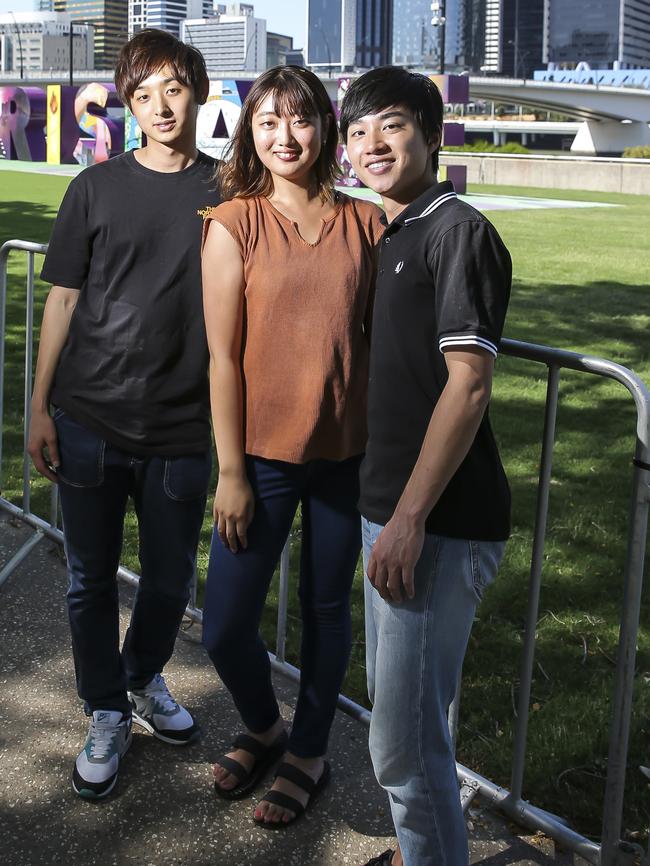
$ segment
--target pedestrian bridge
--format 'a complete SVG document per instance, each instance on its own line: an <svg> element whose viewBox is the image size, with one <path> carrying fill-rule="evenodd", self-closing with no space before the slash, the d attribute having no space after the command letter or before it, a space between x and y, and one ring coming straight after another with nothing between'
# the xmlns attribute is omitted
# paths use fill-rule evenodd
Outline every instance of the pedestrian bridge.
<svg viewBox="0 0 650 866"><path fill-rule="evenodd" d="M606 152L620 152L625 146L650 145L650 90L634 87L625 87L594 84L544 81L477 76L469 76L470 99L520 104L543 110L573 117L583 122L572 146L572 150L601 153Z"/></svg>

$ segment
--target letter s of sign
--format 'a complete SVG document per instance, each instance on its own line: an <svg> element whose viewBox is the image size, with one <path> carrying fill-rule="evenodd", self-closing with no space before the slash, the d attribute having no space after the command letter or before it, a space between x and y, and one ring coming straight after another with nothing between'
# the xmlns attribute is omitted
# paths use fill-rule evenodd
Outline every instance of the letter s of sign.
<svg viewBox="0 0 650 866"><path fill-rule="evenodd" d="M79 127L86 138L94 139L94 162L106 161L112 153L124 151L124 110L112 84L91 83L80 88L75 98L74 107L75 114ZM119 116L110 117L107 109L112 107L119 108ZM82 145L81 138L75 149L75 156Z"/></svg>

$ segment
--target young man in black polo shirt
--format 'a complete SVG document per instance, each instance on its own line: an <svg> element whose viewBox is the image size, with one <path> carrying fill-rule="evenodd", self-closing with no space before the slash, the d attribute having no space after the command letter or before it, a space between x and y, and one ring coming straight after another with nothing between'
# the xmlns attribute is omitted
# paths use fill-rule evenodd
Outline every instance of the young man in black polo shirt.
<svg viewBox="0 0 650 866"><path fill-rule="evenodd" d="M399 845L369 862L396 866L467 866L468 845L446 716L458 682L475 610L486 585L494 579L509 530L510 494L487 415L494 362L504 322L511 284L511 258L494 228L480 213L457 199L451 183L435 183L444 109L440 95L430 79L395 67L372 70L352 84L342 105L341 128L355 172L365 184L382 195L387 226L380 248L372 330L369 401L369 441L360 476L366 574L366 630L368 685L373 708L369 745L377 778L388 793Z"/></svg>
<svg viewBox="0 0 650 866"><path fill-rule="evenodd" d="M116 70L116 87L148 138L146 146L84 170L70 185L58 213L41 277L53 285L45 307L33 396L29 451L39 472L59 484L70 585L67 597L78 691L91 718L87 742L76 759L72 780L74 791L86 798L104 797L115 785L120 759L131 742L131 717L157 737L176 746L191 742L199 733L190 713L172 698L160 673L170 657L188 598L210 474L208 354L203 322L200 271L201 210L220 203L212 179L216 163L195 148L196 115L208 92L208 79L202 55L164 31L144 30L123 47ZM132 495L138 520L141 575L129 627L120 653L116 573L120 559L126 503Z"/></svg>

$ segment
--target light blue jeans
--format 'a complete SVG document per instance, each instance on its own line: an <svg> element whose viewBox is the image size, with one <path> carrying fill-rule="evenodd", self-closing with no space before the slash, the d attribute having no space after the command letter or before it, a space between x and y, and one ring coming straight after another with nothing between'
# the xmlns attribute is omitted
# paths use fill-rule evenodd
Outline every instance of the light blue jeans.
<svg viewBox="0 0 650 866"><path fill-rule="evenodd" d="M468 843L447 719L448 708L454 698L475 613L485 587L494 580L506 543L463 540L426 534L423 551L415 569L415 597L398 604L385 601L365 578L366 653L368 690L373 705L369 745L377 781L388 793L392 815L405 866L468 866ZM369 555L383 527L362 519L364 566L366 573Z"/></svg>

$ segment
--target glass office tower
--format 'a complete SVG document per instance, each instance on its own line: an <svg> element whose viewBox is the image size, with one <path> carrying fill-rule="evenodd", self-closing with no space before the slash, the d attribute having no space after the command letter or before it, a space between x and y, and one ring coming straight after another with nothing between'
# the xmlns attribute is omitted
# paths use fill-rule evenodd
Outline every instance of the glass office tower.
<svg viewBox="0 0 650 866"><path fill-rule="evenodd" d="M120 48L128 37L127 27L128 7L126 0L54 0L54 11L68 13L74 21L92 24L94 28L94 53L96 69L113 69L115 65Z"/></svg>
<svg viewBox="0 0 650 866"><path fill-rule="evenodd" d="M619 63L623 67L647 68L650 64L650 3L646 0L547 0L545 28L544 61L571 68L579 62L586 62L593 68L607 68Z"/></svg>

